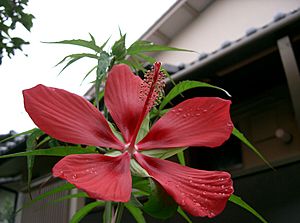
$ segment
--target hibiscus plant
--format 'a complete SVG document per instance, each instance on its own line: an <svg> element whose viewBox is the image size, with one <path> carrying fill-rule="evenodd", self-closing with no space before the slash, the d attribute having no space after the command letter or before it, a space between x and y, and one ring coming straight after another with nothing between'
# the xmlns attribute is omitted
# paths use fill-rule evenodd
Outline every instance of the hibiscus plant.
<svg viewBox="0 0 300 223"><path fill-rule="evenodd" d="M123 211L125 207L137 222L146 222L143 213L144 212L157 219L167 219L177 212L188 222L191 222L188 215L213 218L223 211L228 200L246 209L263 222L267 222L258 213L240 198L233 194L234 190L233 182L229 173L222 171L208 171L195 169L185 166L183 150L193 146L217 147L221 145L233 134L246 144L258 155L265 160L244 136L233 125L230 115L230 107L231 101L215 97L195 97L184 101L171 108L165 109L166 104L186 90L197 87L209 87L218 89L228 94L225 90L205 83L194 81L185 81L175 85L165 97L163 92L166 78L171 79L159 62L145 53L149 52L181 49L158 45L145 41L137 41L126 49L125 43L126 35L120 34L120 39L115 42L110 50L104 50L107 41L99 47L91 34L91 41L81 40L66 40L54 43L76 45L89 49L93 53L82 53L67 55L59 64L68 62L62 70L78 60L87 57L97 61L95 66L84 77L96 72L94 97L89 101L82 97L61 89L39 85L23 91L25 109L38 128L28 131L27 151L4 156L0 158L27 156L28 164L28 184L30 188L31 176L35 155L60 156L64 157L52 168L53 176L64 179L68 182L32 200L36 201L60 191L78 188L78 193L67 196L61 200L77 197L88 197L96 200L82 208L73 217L71 222L79 222L89 211L98 206L103 207L103 222L110 223L121 222ZM146 70L143 66L145 62L153 63L152 69ZM167 159L177 154L179 163ZM138 75L140 71L144 73L144 80Z"/></svg>

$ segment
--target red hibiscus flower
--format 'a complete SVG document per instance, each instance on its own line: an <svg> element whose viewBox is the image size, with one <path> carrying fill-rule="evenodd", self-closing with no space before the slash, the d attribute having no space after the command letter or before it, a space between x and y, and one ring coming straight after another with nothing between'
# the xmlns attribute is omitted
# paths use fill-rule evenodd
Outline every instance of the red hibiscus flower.
<svg viewBox="0 0 300 223"><path fill-rule="evenodd" d="M64 90L40 85L23 91L25 108L28 113L37 126L46 133L59 140L70 143L112 148L121 151L121 155L115 157L98 154L69 155L60 160L53 168L53 175L65 179L79 188L87 192L89 196L96 199L126 202L130 200L131 188L130 159L135 159L165 190L183 209L195 216L204 216L213 217L223 211L229 197L233 192L232 181L229 173L220 171L204 171L182 166L176 163L151 157L142 153L146 150L157 149L169 149L181 147L196 146L216 147L228 139L232 131L232 124L229 113L230 101L212 97L200 97L189 99L175 106L154 124L146 136L141 140L137 142L137 135L141 125L159 93L160 84L160 63L156 63L147 83L132 73L128 65L115 65L109 73L106 84L104 100L111 116L122 134L124 142L120 141L113 133L108 123L100 111L82 97Z"/></svg>

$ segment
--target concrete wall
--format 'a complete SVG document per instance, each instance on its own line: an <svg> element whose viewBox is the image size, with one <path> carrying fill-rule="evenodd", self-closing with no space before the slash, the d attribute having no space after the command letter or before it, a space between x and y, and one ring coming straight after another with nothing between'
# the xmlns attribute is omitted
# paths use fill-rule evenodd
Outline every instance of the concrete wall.
<svg viewBox="0 0 300 223"><path fill-rule="evenodd" d="M173 38L169 45L194 50L200 53L203 52L209 53L219 48L222 43L227 40L233 41L245 35L246 30L252 27L256 27L258 28L272 21L275 14L279 12L287 12L300 7L300 0L217 0L202 13L188 26L178 35ZM162 62L174 64L185 63L189 63L197 59L198 55L191 53L165 52L156 56L157 60Z"/></svg>

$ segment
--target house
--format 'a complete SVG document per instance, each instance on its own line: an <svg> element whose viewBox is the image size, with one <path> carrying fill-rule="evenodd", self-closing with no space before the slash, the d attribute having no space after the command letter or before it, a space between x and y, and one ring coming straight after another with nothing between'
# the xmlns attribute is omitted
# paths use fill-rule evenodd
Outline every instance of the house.
<svg viewBox="0 0 300 223"><path fill-rule="evenodd" d="M297 208L300 204L300 194L298 189L300 185L300 178L296 177L300 164L300 75L299 71L300 53L300 20L299 1L196 1L188 0L178 2L155 24L143 35L143 39L173 46L195 50L201 53L196 56L190 53L181 53L165 52L154 55L157 60L176 66L167 66L172 73L173 81L194 80L203 81L227 89L232 96L232 116L235 126L240 129L270 162L275 167L276 171L271 170L256 154L233 137L219 149L224 151L218 152L202 148L189 149L187 155L190 159L190 165L201 168L222 168L229 169L233 176L235 185L235 193L239 195L260 212L271 222L285 222L288 215L289 222L297 222L299 215ZM228 205L227 209L219 216L212 221L214 222L254 222L254 217L240 210L232 205ZM227 96L215 90L192 89L184 97L201 96ZM213 222L204 220L198 222Z"/></svg>
<svg viewBox="0 0 300 223"><path fill-rule="evenodd" d="M234 137L230 138L229 142L217 149L195 148L189 149L186 153L189 164L194 167L204 169L225 169L231 172L234 180L235 188L235 194L240 196L271 222L297 222L300 217L299 209L300 203L300 179L299 175L300 159L300 78L299 70L300 50L300 2L295 0L286 1L282 0L252 0L246 1L228 0L224 1L202 0L182 0L175 3L141 38L155 43L190 49L200 52L199 54L166 52L153 55L162 62L175 81L190 80L198 80L219 86L229 91L232 96L232 118L236 127L250 140L271 163L276 171L269 168L256 154ZM16 217L16 222L67 222L77 209L85 203L84 199L71 199L52 205L47 205L42 201L22 210ZM59 180L50 180L47 184L43 184L49 177L47 170L55 163L55 159L38 158L37 164L41 169L36 169L32 192L33 196L62 184ZM214 219L195 219L195 222L258 222L251 214L234 205L229 203L225 211ZM15 182L5 183L5 190L18 192L18 199L16 203L18 207L29 199L26 185ZM228 98L223 92L211 89L195 88L184 94L185 98L196 96L216 96ZM100 218L96 212L92 213L81 222L98 222ZM26 160L12 159L9 166L20 166L26 169ZM67 192L61 192L52 196L52 200L67 194ZM178 217L165 222L182 222L182 218ZM178 97L173 102L179 102L183 99ZM0 163L0 169L6 163ZM168 89L172 85L168 83Z"/></svg>

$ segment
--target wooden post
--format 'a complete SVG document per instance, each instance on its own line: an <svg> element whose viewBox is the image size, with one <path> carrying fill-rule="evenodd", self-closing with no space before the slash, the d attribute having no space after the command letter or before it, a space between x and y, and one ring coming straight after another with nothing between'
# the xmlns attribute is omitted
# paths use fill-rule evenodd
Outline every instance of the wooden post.
<svg viewBox="0 0 300 223"><path fill-rule="evenodd" d="M277 41L277 44L280 55L283 65L284 70L286 75L288 85L293 106L296 120L298 125L299 130L300 128L300 75L297 63L292 46L291 42L288 36L285 36Z"/></svg>

